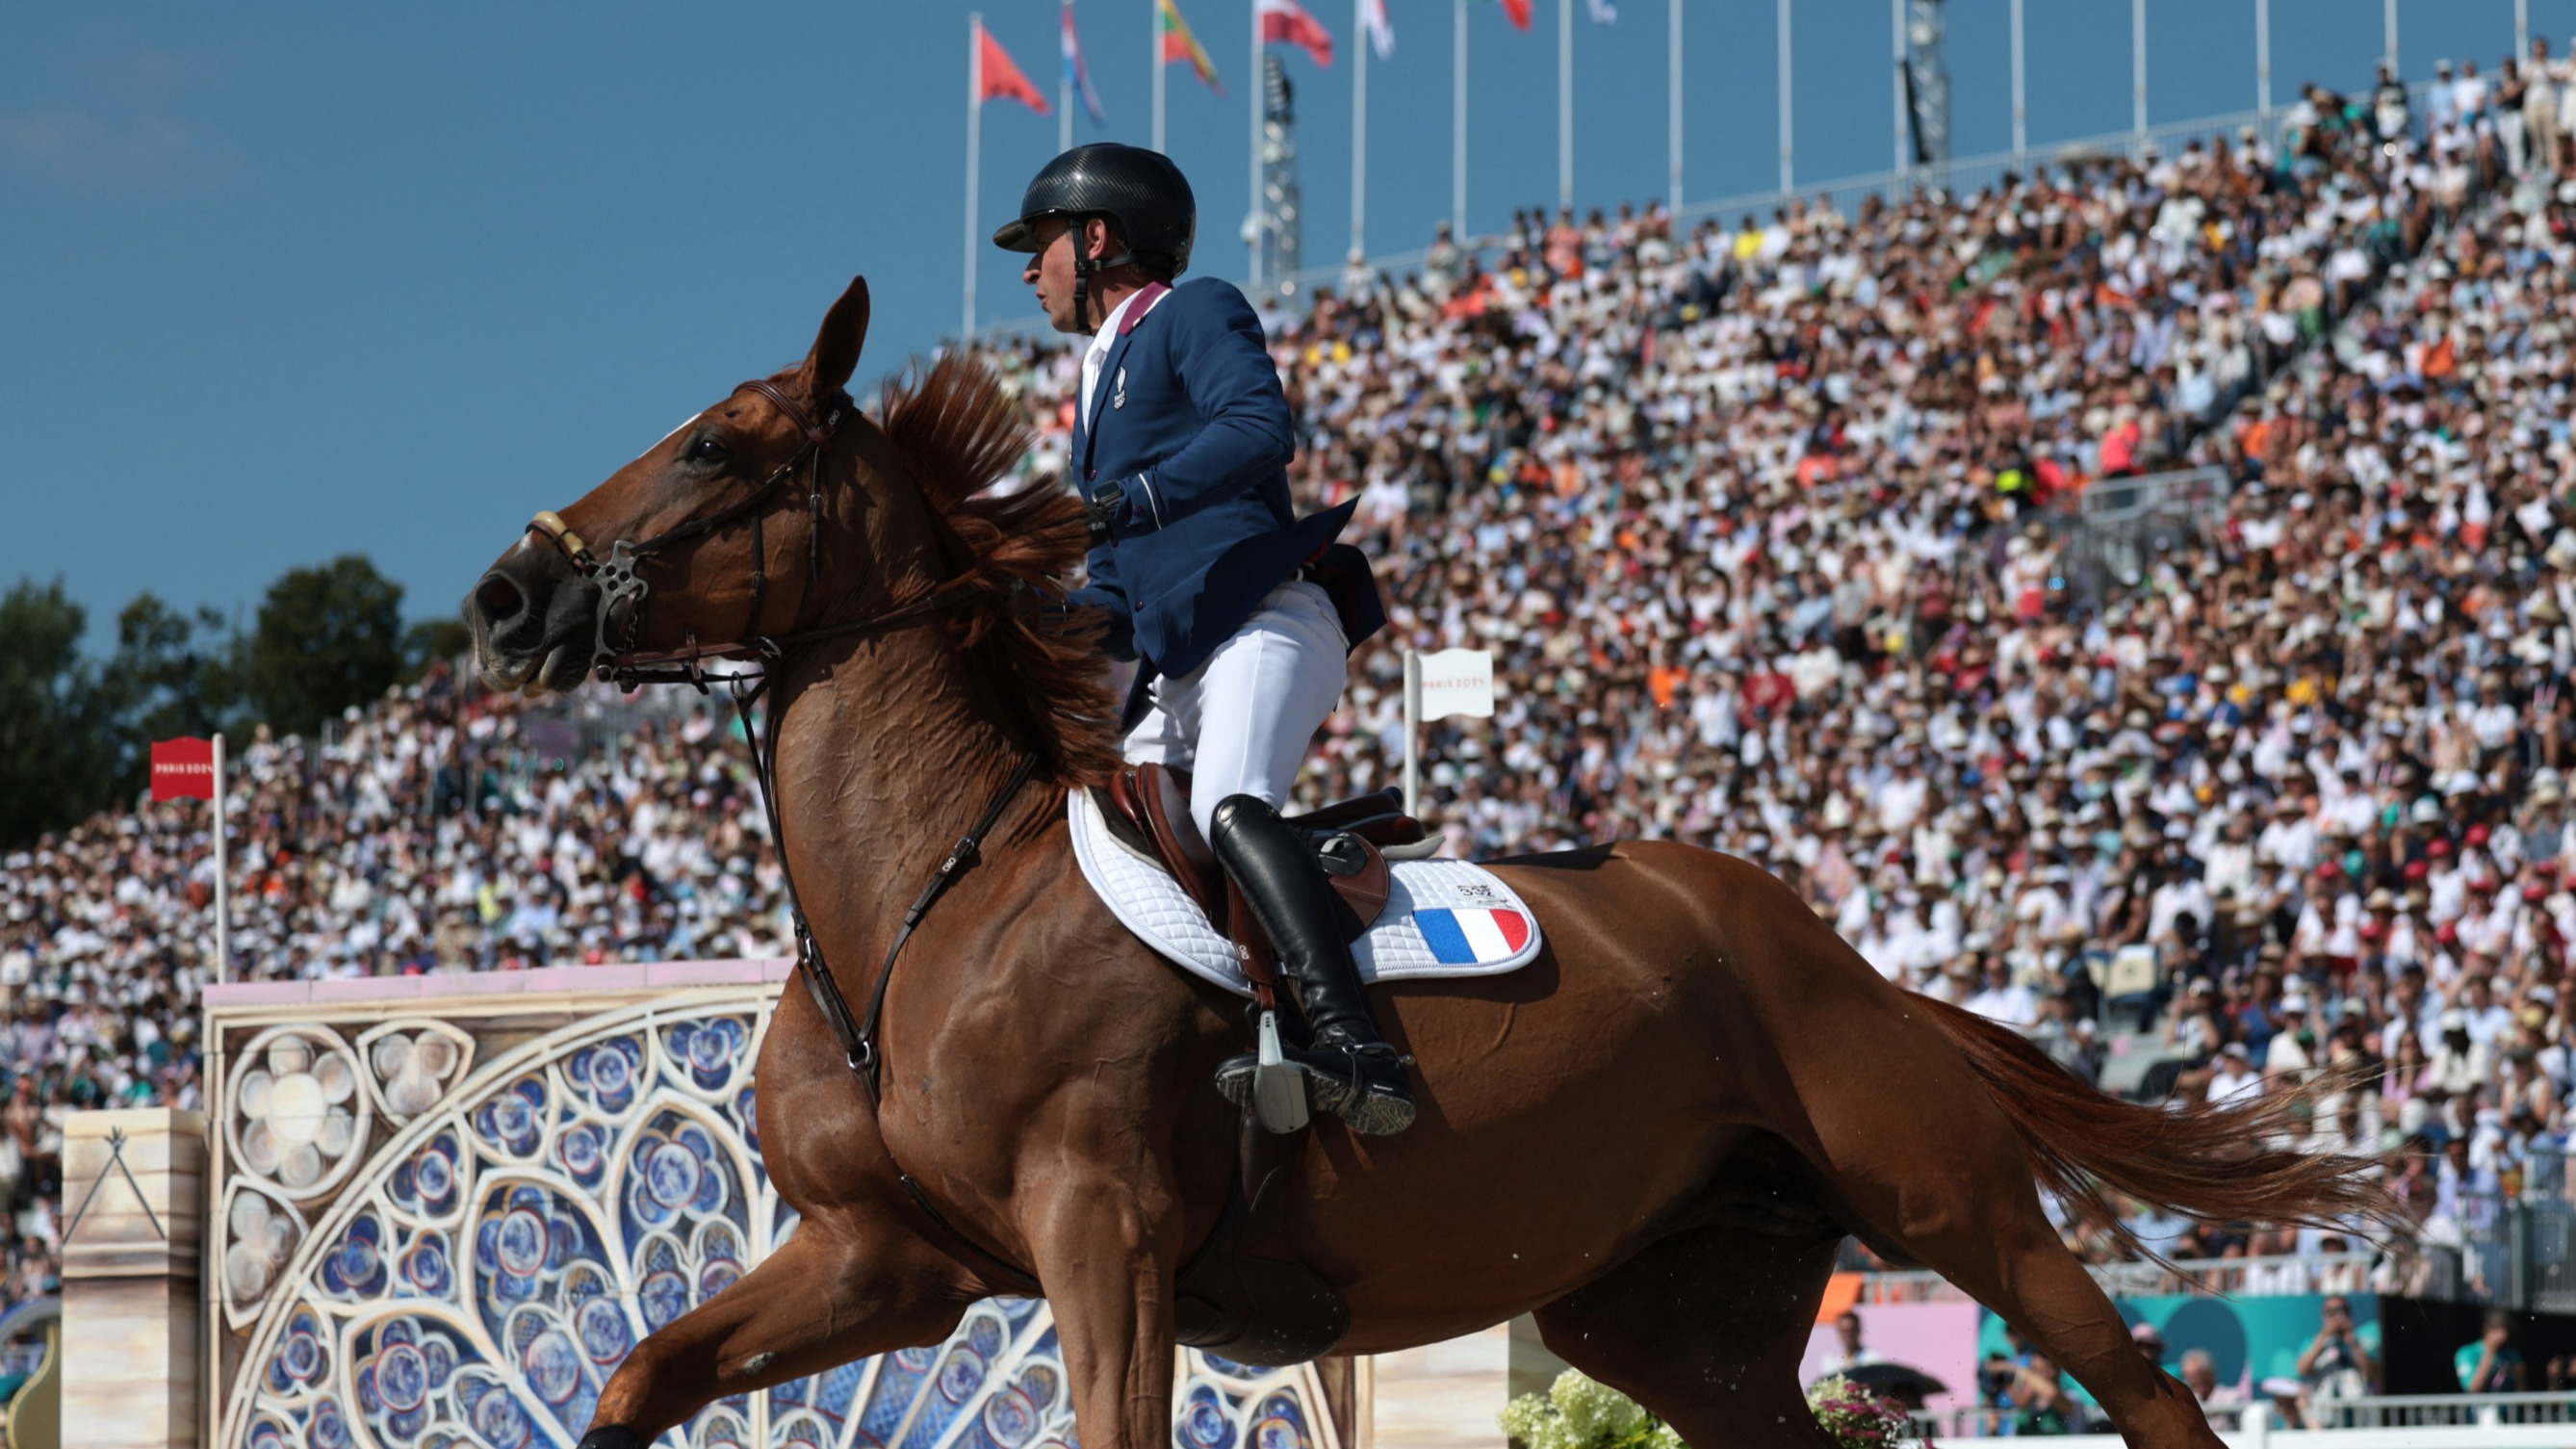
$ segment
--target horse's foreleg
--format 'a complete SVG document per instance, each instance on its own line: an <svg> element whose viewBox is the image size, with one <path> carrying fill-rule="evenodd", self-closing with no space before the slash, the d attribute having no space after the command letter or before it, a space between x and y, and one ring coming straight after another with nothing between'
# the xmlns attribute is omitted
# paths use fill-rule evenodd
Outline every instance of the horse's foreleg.
<svg viewBox="0 0 2576 1449"><path fill-rule="evenodd" d="M717 1398L792 1381L871 1354L937 1343L953 1330L965 1307L935 1258L899 1232L860 1232L846 1220L808 1218L785 1244L734 1285L638 1344L606 1385L581 1449L639 1449Z"/></svg>
<svg viewBox="0 0 2576 1449"><path fill-rule="evenodd" d="M1028 1240L1063 1344L1081 1443L1088 1449L1158 1449L1170 1440L1174 1348L1173 1285L1178 1263L1181 1219L1176 1197L1159 1175L1146 1170L1133 1177L1085 1176L1056 1188L1029 1227Z"/></svg>

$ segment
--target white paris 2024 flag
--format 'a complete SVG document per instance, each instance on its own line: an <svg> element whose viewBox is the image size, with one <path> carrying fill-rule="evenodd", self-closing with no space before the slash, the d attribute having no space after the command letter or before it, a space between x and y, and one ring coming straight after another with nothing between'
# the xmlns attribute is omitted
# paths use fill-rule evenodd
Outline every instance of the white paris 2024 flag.
<svg viewBox="0 0 2576 1449"><path fill-rule="evenodd" d="M1427 722L1457 715L1491 717L1494 713L1494 689L1491 652L1483 650L1459 648L1418 655L1420 717Z"/></svg>

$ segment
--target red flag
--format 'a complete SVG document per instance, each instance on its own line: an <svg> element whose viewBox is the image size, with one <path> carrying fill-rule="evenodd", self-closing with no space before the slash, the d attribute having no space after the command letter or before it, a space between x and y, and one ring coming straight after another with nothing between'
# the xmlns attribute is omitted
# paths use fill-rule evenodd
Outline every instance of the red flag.
<svg viewBox="0 0 2576 1449"><path fill-rule="evenodd" d="M1499 0L1508 20L1516 28L1525 32L1532 28L1533 16L1533 0Z"/></svg>
<svg viewBox="0 0 2576 1449"><path fill-rule="evenodd" d="M979 22L977 29L977 98L979 102L1000 99L1016 100L1041 114L1050 113L1050 105L1041 92L1033 85L1000 45Z"/></svg>
<svg viewBox="0 0 2576 1449"><path fill-rule="evenodd" d="M167 741L156 741L151 745L150 766L151 798L157 801L181 798L213 799L215 791L213 742L206 738L185 737Z"/></svg>
<svg viewBox="0 0 2576 1449"><path fill-rule="evenodd" d="M1304 49L1319 67L1330 67L1333 53L1332 37L1322 24L1293 0L1256 0L1255 10L1263 44L1294 44Z"/></svg>

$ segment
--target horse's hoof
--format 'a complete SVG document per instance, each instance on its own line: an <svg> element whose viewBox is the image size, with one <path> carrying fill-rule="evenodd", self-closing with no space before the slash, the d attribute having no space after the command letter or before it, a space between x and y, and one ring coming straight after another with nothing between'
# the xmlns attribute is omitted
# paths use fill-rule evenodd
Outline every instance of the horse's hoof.
<svg viewBox="0 0 2576 1449"><path fill-rule="evenodd" d="M592 1428L579 1442L577 1449L648 1449L647 1441L630 1428L617 1424Z"/></svg>

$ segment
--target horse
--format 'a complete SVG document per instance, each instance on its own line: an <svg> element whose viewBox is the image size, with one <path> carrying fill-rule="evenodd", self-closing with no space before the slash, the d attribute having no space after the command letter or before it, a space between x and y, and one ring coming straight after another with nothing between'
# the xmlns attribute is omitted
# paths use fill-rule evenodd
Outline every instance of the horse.
<svg viewBox="0 0 2576 1449"><path fill-rule="evenodd" d="M847 397L870 315L863 277L829 309L803 362L738 388L510 546L464 605L488 686L543 695L610 667L706 682L708 660L751 660L766 678L771 819L822 980L782 999L757 1061L757 1122L770 1174L802 1225L765 1263L640 1343L606 1384L583 1449L641 1446L710 1402L944 1337L980 1297L1041 1292L1056 1313L1081 1442L1093 1449L1154 1449L1170 1435L1176 1274L1225 1212L1243 1117L1212 1088L1213 1069L1247 1042L1239 1000L1166 964L1118 924L1077 868L1065 807L1116 769L1118 740L1096 617L1061 602L1087 547L1081 502L1065 487L991 490L1032 443L1018 404L980 364L956 352L890 380L873 415ZM1325 1120L1295 1142L1294 1251L1348 1302L1347 1352L1376 1353L1443 1340L1533 1312L1546 1347L1705 1446L1824 1446L1796 1370L1846 1233L1893 1261L1937 1269L2077 1378L2134 1445L2218 1446L2189 1390L2136 1350L2119 1313L2049 1221L2043 1186L2112 1223L2111 1190L2199 1218L2294 1222L2385 1214L2364 1162L2273 1147L2295 1098L2167 1111L2099 1094L2010 1030L1885 981L1785 883L1749 862L1673 842L1625 841L1492 863L1541 920L1546 949L1512 974L1371 986L1377 1018L1416 1065L1422 1115L1404 1135L1366 1139ZM852 1047L848 1000L873 999L869 1038Z"/></svg>

